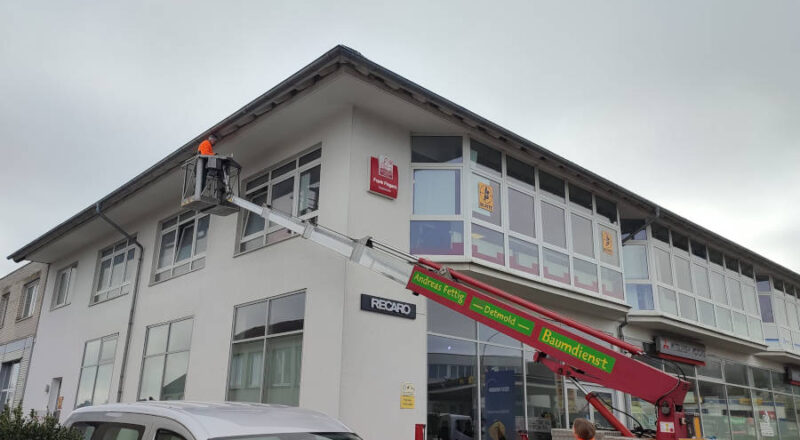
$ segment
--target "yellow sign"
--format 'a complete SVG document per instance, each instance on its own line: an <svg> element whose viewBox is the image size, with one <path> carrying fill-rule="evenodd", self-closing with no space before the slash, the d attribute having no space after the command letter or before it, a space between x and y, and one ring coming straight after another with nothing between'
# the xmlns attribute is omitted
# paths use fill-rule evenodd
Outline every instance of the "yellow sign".
<svg viewBox="0 0 800 440"><path fill-rule="evenodd" d="M413 395L401 395L401 400L400 405L401 409L414 409L415 407L415 396Z"/></svg>
<svg viewBox="0 0 800 440"><path fill-rule="evenodd" d="M478 184L478 200L479 208L485 210L489 212L493 212L494 206L494 199L493 188L491 185L480 182Z"/></svg>
<svg viewBox="0 0 800 440"><path fill-rule="evenodd" d="M602 231L602 247L604 252L609 255L614 255L614 247L613 238L612 234L607 231Z"/></svg>

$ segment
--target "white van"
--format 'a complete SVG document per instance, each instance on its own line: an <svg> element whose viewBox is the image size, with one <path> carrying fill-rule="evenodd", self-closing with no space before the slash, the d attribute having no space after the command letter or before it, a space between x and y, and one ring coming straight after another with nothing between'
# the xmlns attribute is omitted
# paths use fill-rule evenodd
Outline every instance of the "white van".
<svg viewBox="0 0 800 440"><path fill-rule="evenodd" d="M112 404L79 408L71 413L65 424L82 432L84 440L362 440L341 422L321 413L294 407L248 403L218 403L163 401L157 402L150 401L125 404Z"/></svg>

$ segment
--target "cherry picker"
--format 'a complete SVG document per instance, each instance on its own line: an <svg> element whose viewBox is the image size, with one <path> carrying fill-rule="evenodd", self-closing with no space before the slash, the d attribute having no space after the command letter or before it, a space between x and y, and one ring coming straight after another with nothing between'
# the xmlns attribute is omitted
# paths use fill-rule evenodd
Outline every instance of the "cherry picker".
<svg viewBox="0 0 800 440"><path fill-rule="evenodd" d="M643 349L480 281L428 259L418 257L369 237L355 239L316 224L252 202L239 197L239 174L241 167L231 157L199 155L185 163L181 207L221 215L229 215L243 209L306 239L322 246L403 285L415 295L420 295L494 329L535 349L534 361L542 364L555 373L571 381L585 394L587 401L623 435L629 437L635 436L606 406L595 393L586 391L581 382L586 381L624 392L653 404L657 410L656 440L673 440L702 437L698 420L684 412L684 399L690 388L689 382L661 371L637 359L644 354ZM610 348L590 340L587 336L609 344ZM649 435L642 429L638 429L638 436Z"/></svg>

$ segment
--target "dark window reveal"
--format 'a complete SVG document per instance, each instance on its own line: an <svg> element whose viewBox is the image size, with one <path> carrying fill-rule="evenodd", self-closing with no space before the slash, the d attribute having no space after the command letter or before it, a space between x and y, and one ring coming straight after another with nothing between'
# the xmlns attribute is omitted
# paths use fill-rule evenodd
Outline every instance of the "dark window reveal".
<svg viewBox="0 0 800 440"><path fill-rule="evenodd" d="M565 194L564 180L552 175L542 171L539 171L539 185L541 189L557 196L564 198Z"/></svg>
<svg viewBox="0 0 800 440"><path fill-rule="evenodd" d="M784 291L784 284L782 280L774 279L773 283L774 285L775 290L782 291Z"/></svg>
<svg viewBox="0 0 800 440"><path fill-rule="evenodd" d="M689 241L688 237L682 234L672 231L672 242L674 247L681 249L687 252L689 251Z"/></svg>
<svg viewBox="0 0 800 440"><path fill-rule="evenodd" d="M615 203L600 197L596 197L596 208L597 214L604 216L609 219L610 223L617 223L617 208Z"/></svg>
<svg viewBox="0 0 800 440"><path fill-rule="evenodd" d="M707 250L705 245L701 243L691 240L691 253L696 256L705 260L707 257Z"/></svg>
<svg viewBox="0 0 800 440"><path fill-rule="evenodd" d="M721 252L712 248L708 248L709 259L711 262L721 266L723 265L723 257Z"/></svg>
<svg viewBox="0 0 800 440"><path fill-rule="evenodd" d="M750 264L743 262L741 262L741 274L749 278L753 278L754 277L753 266Z"/></svg>
<svg viewBox="0 0 800 440"><path fill-rule="evenodd" d="M627 239L627 237L635 231L640 230L631 238L634 240L646 240L647 238L646 229L638 230L645 225L645 220L641 219L621 219L621 224L622 240Z"/></svg>
<svg viewBox="0 0 800 440"><path fill-rule="evenodd" d="M670 243L669 233L669 229L657 223L653 223L651 226L652 236L656 239L668 244Z"/></svg>
<svg viewBox="0 0 800 440"><path fill-rule="evenodd" d="M412 136L411 140L412 154L412 162L427 163L461 163L462 159L462 138L451 136Z"/></svg>
<svg viewBox="0 0 800 440"><path fill-rule="evenodd" d="M470 159L477 167L492 170L498 172L498 173L502 171L502 156L501 152L473 139L470 139Z"/></svg>
<svg viewBox="0 0 800 440"><path fill-rule="evenodd" d="M739 262L738 260L734 258L729 256L725 256L725 258L726 268L735 272L739 272Z"/></svg>
<svg viewBox="0 0 800 440"><path fill-rule="evenodd" d="M507 155L507 176L529 185L534 186L535 184L534 171L534 167Z"/></svg>
<svg viewBox="0 0 800 440"><path fill-rule="evenodd" d="M592 205L592 194L591 192L576 186L570 183L569 186L569 200L573 203L591 210L593 206Z"/></svg>

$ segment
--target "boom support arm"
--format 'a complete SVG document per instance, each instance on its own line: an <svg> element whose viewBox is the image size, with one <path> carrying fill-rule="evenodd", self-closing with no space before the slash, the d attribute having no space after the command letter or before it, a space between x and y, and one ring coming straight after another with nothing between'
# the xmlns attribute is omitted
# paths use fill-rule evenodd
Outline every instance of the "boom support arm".
<svg viewBox="0 0 800 440"><path fill-rule="evenodd" d="M245 200L235 195L225 180L226 191L218 196L217 204L241 208L335 252L344 257L404 285L411 291L492 328L538 350L535 359L556 373L572 380L584 380L636 396L655 405L658 409L657 440L675 440L688 437L687 424L683 412L683 403L690 384L611 348L616 347L633 355L643 354L641 349L506 292L430 261L419 258L385 244L366 238L357 240L324 227ZM611 422L622 430L624 435L633 436L590 392L586 398Z"/></svg>

